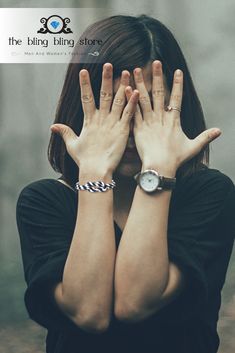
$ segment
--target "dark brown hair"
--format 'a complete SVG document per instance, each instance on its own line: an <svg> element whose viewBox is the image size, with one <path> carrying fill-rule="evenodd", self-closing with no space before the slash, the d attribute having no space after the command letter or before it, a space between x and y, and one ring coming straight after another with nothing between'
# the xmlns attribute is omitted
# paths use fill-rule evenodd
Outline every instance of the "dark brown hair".
<svg viewBox="0 0 235 353"><path fill-rule="evenodd" d="M97 38L102 41L102 45L97 47L93 46L92 51L99 51L99 63L96 58L90 57L89 63L82 62L82 55L90 53L91 47L81 48L78 41L73 51L81 55L81 62L75 63L71 61L68 67L63 87L57 108L54 123L60 123L65 124L71 127L78 136L80 134L83 124L83 113L81 101L81 95L79 83L79 71L84 68L89 71L93 91L97 108L99 108L99 97L101 84L103 64L107 62L112 63L113 67L113 79L118 78L121 74L122 70L127 69L131 72L137 67L144 67L149 61L160 60L163 66L163 70L168 88L171 92L174 71L179 68L184 72L184 87L181 116L181 125L184 132L189 138L194 138L199 134L206 129L206 126L201 105L196 92L183 54L176 40L170 31L159 21L146 15L134 16L116 15L101 20L89 26L82 35L81 38ZM76 182L78 178L78 167L66 151L65 145L61 137L55 133L52 132L48 148L48 158L51 165L54 170L61 173L65 181L73 186ZM196 171L209 163L209 143L201 152L190 160L184 163L178 170L176 176L185 176L190 175Z"/></svg>

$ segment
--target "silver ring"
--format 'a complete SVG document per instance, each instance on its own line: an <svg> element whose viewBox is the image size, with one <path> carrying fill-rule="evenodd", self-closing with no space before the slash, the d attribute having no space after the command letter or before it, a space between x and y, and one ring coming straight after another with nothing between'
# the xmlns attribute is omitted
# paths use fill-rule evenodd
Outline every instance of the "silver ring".
<svg viewBox="0 0 235 353"><path fill-rule="evenodd" d="M169 105L168 107L167 105L167 111L170 111L175 110L181 112L181 109L177 108L178 107L173 107Z"/></svg>

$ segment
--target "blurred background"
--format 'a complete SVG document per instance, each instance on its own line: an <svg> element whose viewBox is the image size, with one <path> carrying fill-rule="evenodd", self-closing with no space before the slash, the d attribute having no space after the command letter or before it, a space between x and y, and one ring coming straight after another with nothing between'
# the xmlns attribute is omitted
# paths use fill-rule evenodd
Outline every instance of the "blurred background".
<svg viewBox="0 0 235 353"><path fill-rule="evenodd" d="M0 328L0 351L4 353L45 353L45 341L46 331L29 319L24 307L23 298L25 288L19 240L15 219L15 205L20 190L28 183L43 178L58 178L57 174L53 172L47 161L46 152L49 136L49 127L53 121L56 107L65 75L66 64L0 64L0 222L1 226L0 241L0 301L1 305ZM104 8L103 17L115 14L129 14L136 15L145 13L159 19L173 32L185 55L197 91L203 107L208 127L216 126L222 129L222 136L211 144L211 167L221 170L235 182L235 165L234 161L235 141L234 95L235 77L235 52L234 43L235 23L234 19L235 7L235 0L225 0L221 2L213 0L200 1L196 0L144 0L95 0L75 1L69 0L25 1L1 0L0 7L13 7L90 8L87 18L87 25L99 19L95 8ZM231 353L235 351L235 255L233 251L222 296L222 304L218 326L221 342L219 353Z"/></svg>

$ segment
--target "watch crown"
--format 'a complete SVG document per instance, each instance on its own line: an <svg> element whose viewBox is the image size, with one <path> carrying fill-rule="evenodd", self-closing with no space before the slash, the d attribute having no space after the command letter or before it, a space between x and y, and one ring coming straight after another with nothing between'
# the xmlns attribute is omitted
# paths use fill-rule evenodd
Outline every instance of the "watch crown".
<svg viewBox="0 0 235 353"><path fill-rule="evenodd" d="M138 173L134 175L134 179L137 181L140 174L140 172L138 172Z"/></svg>

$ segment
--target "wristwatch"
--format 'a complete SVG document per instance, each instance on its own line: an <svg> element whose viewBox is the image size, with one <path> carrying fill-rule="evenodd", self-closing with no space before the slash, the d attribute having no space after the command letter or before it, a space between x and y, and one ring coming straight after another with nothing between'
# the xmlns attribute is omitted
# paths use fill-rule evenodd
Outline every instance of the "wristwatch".
<svg viewBox="0 0 235 353"><path fill-rule="evenodd" d="M147 193L153 193L158 190L173 190L175 187L176 182L176 178L170 178L159 175L157 171L151 169L147 169L142 172L137 173L134 177L141 189L145 191Z"/></svg>

